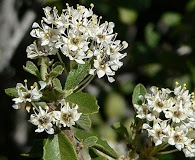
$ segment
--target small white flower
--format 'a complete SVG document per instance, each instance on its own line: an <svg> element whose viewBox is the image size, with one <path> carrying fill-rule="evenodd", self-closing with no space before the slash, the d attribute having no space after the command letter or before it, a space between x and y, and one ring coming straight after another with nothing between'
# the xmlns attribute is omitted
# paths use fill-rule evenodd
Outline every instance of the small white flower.
<svg viewBox="0 0 195 160"><path fill-rule="evenodd" d="M58 16L58 11L55 6L54 8L53 6L53 11L52 8L47 6L48 7L43 8L44 12L46 17L44 17L42 18L45 23L50 24L55 24L56 22L57 20L58 22L59 14Z"/></svg>
<svg viewBox="0 0 195 160"><path fill-rule="evenodd" d="M170 130L170 126L168 124L167 126L167 121L163 121L159 119L155 119L153 123L154 123L153 126L154 127L152 127L145 123L144 125L143 123L143 129L146 129L148 132L148 136L151 136L153 140L153 141L155 144L157 146L161 144L162 144L163 140L164 142L167 137L168 131Z"/></svg>
<svg viewBox="0 0 195 160"><path fill-rule="evenodd" d="M54 116L56 120L56 123L60 128L61 126L66 127L70 127L76 124L74 123L78 120L79 120L80 117L82 113L79 113L77 112L78 106L77 104L74 108L70 108L70 106L68 102L65 102L62 106L60 111L53 111Z"/></svg>
<svg viewBox="0 0 195 160"><path fill-rule="evenodd" d="M185 101L189 101L190 97L189 90L186 90L186 89L185 85L186 87L185 83L183 89L181 86L177 86L174 90L174 94L175 94L177 99L180 100Z"/></svg>
<svg viewBox="0 0 195 160"><path fill-rule="evenodd" d="M181 100L179 102L175 102L177 103L172 107L169 107L167 111L164 111L165 115L165 117L169 119L169 118L172 119L173 122L178 123L185 120L186 119L188 115L187 112L188 112L187 108L184 107L184 105Z"/></svg>
<svg viewBox="0 0 195 160"><path fill-rule="evenodd" d="M86 59L86 54L89 48L88 47L89 42L87 42L83 36L79 35L77 35L77 32L71 31L70 30L67 37L63 36L62 37L62 41L61 41L58 43L55 44L59 47L61 47L60 48L62 52L65 56L69 57L70 60L74 60L78 63L83 64L85 63L83 59ZM89 57L87 57L87 58L91 58Z"/></svg>
<svg viewBox="0 0 195 160"><path fill-rule="evenodd" d="M41 40L41 46L46 46L44 45L53 46L54 43L60 38L59 34L59 30L57 29L56 29L50 27L42 21L41 25L42 25L42 28L41 26L40 27L38 23L34 22L32 26L32 28L34 28L30 33L31 36L37 38Z"/></svg>
<svg viewBox="0 0 195 160"><path fill-rule="evenodd" d="M96 26L95 31L94 29L93 35L92 35L97 43L101 43L106 42L108 44L109 44L115 35L113 33L114 23L112 22L107 22L106 20L106 22L100 25L101 26Z"/></svg>
<svg viewBox="0 0 195 160"><path fill-rule="evenodd" d="M136 109L137 113L136 117L137 117L141 119L146 119L146 114L147 116L149 112L150 112L147 107L146 105L140 105L134 104L134 108Z"/></svg>
<svg viewBox="0 0 195 160"><path fill-rule="evenodd" d="M147 119L148 121L152 121L156 118L154 117L157 117L158 113L154 111L149 109L147 105L143 104L144 105L140 105L134 104L134 108L135 108L137 113L136 117L140 118L141 119Z"/></svg>
<svg viewBox="0 0 195 160"><path fill-rule="evenodd" d="M46 111L44 110L40 107L39 108L39 112L37 115L36 111L34 115L33 113L30 117L30 121L29 119L30 122L38 127L35 131L36 132L41 132L45 131L49 134L53 134L54 132L52 121L53 117L52 119L52 115L51 111L50 113L46 113L48 112L48 108L46 108Z"/></svg>
<svg viewBox="0 0 195 160"><path fill-rule="evenodd" d="M183 149L185 144L185 143L188 139L186 135L188 132L187 126L186 128L184 125L180 125L182 126L178 126L174 129L171 129L171 132L169 134L168 143L171 145L175 145L175 147L179 150Z"/></svg>
<svg viewBox="0 0 195 160"><path fill-rule="evenodd" d="M113 79L115 78L111 77L115 75L115 72L111 70L109 63L109 56L105 56L107 55L103 56L97 56L97 58L98 59L94 60L94 65L95 69L91 69L89 73L93 75L94 75L96 71L97 73L98 78L102 78L105 74L108 78L109 82L113 82L115 80Z"/></svg>
<svg viewBox="0 0 195 160"><path fill-rule="evenodd" d="M12 106L14 109L18 109L22 106L25 106L27 102L31 102L38 101L42 96L41 90L45 88L46 84L45 82L41 81L39 81L40 86L41 88L39 89L36 83L32 86L31 85L30 91L27 86L27 82L25 79L25 85L24 85L21 83L17 83L16 88L18 95L18 96L19 97L11 99L16 103Z"/></svg>
<svg viewBox="0 0 195 160"><path fill-rule="evenodd" d="M28 46L26 50L27 54L27 57L31 59L35 59L40 57L44 57L50 55L54 55L58 52L57 48L56 48L53 46L47 46L49 45L42 46L38 44L35 42L34 43Z"/></svg>
<svg viewBox="0 0 195 160"><path fill-rule="evenodd" d="M187 157L195 157L195 145L193 141L195 140L193 139L188 139L185 143L185 145L182 151L184 152L186 158Z"/></svg>

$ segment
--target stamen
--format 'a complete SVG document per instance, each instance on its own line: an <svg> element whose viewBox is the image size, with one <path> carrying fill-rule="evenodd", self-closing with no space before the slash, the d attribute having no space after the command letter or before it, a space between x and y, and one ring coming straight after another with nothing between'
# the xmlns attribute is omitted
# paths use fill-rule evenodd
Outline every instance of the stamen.
<svg viewBox="0 0 195 160"><path fill-rule="evenodd" d="M94 8L94 4L92 2L90 5L91 8Z"/></svg>

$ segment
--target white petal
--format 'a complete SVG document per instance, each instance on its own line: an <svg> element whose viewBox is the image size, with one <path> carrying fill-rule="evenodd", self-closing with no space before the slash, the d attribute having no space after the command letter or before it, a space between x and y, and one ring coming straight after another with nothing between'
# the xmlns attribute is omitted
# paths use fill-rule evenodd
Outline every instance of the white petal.
<svg viewBox="0 0 195 160"><path fill-rule="evenodd" d="M43 39L45 40L42 40L41 46L44 46L49 44L49 40L47 39Z"/></svg>
<svg viewBox="0 0 195 160"><path fill-rule="evenodd" d="M181 90L181 86L179 86L174 89L174 94L177 95L179 94Z"/></svg>
<svg viewBox="0 0 195 160"><path fill-rule="evenodd" d="M112 77L109 77L108 75L108 81L111 83L115 81L116 80Z"/></svg>
<svg viewBox="0 0 195 160"><path fill-rule="evenodd" d="M96 70L97 69L90 69L89 74L94 75Z"/></svg>
<svg viewBox="0 0 195 160"><path fill-rule="evenodd" d="M20 98L13 98L12 101L14 101L16 104L21 103L24 101Z"/></svg>
<svg viewBox="0 0 195 160"><path fill-rule="evenodd" d="M75 51L79 48L77 46L73 45L69 45L69 49L72 51Z"/></svg>
<svg viewBox="0 0 195 160"><path fill-rule="evenodd" d="M104 76L105 75L105 71L103 70L98 70L97 72L98 78L100 78Z"/></svg>
<svg viewBox="0 0 195 160"><path fill-rule="evenodd" d="M32 25L32 28L39 28L40 27L38 23L34 22Z"/></svg>
<svg viewBox="0 0 195 160"><path fill-rule="evenodd" d="M43 128L39 128L34 131L39 133L44 131L44 129Z"/></svg>
<svg viewBox="0 0 195 160"><path fill-rule="evenodd" d="M115 24L113 22L109 22L109 28L114 28Z"/></svg>
<svg viewBox="0 0 195 160"><path fill-rule="evenodd" d="M31 37L32 36L33 37L37 37L36 32L34 29L30 32Z"/></svg>
<svg viewBox="0 0 195 160"><path fill-rule="evenodd" d="M120 66L114 65L112 65L111 68L115 71L117 71L119 67Z"/></svg>
<svg viewBox="0 0 195 160"><path fill-rule="evenodd" d="M46 87L46 83L43 81L39 81L40 86L41 86L40 90L44 89Z"/></svg>
<svg viewBox="0 0 195 160"><path fill-rule="evenodd" d="M52 112L54 116L54 117L56 120L60 120L61 114L61 112L59 111L54 111Z"/></svg>
<svg viewBox="0 0 195 160"><path fill-rule="evenodd" d="M15 109L19 109L20 107L20 105L19 104L15 104L11 106Z"/></svg>
<svg viewBox="0 0 195 160"><path fill-rule="evenodd" d="M58 41L55 45L56 48L61 48L61 46L65 43L59 42Z"/></svg>
<svg viewBox="0 0 195 160"><path fill-rule="evenodd" d="M107 67L106 65L105 73L106 71L107 75L112 75L113 73L113 72L108 65Z"/></svg>
<svg viewBox="0 0 195 160"><path fill-rule="evenodd" d="M162 140L158 139L154 139L155 146L157 146L161 144L162 144Z"/></svg>
<svg viewBox="0 0 195 160"><path fill-rule="evenodd" d="M85 62L83 60L75 59L76 62L80 64L85 64Z"/></svg>
<svg viewBox="0 0 195 160"><path fill-rule="evenodd" d="M169 138L168 143L171 145L175 145L175 142L173 138Z"/></svg>
<svg viewBox="0 0 195 160"><path fill-rule="evenodd" d="M176 144L175 146L180 152L181 150L184 146L184 144Z"/></svg>
<svg viewBox="0 0 195 160"><path fill-rule="evenodd" d="M76 113L76 115L74 117L74 121L80 120L79 119L82 114L83 113Z"/></svg>
<svg viewBox="0 0 195 160"><path fill-rule="evenodd" d="M52 128L52 124L50 122L46 127L45 129L48 134L53 134L54 133L54 129Z"/></svg>
<svg viewBox="0 0 195 160"><path fill-rule="evenodd" d="M42 9L46 12L50 12L52 8L48 6Z"/></svg>
<svg viewBox="0 0 195 160"><path fill-rule="evenodd" d="M54 134L54 129L53 128L49 128L51 129L45 131L49 134Z"/></svg>
<svg viewBox="0 0 195 160"><path fill-rule="evenodd" d="M98 69L99 67L99 62L96 60L94 60L94 67Z"/></svg>
<svg viewBox="0 0 195 160"><path fill-rule="evenodd" d="M144 123L142 127L144 129L152 128L146 123Z"/></svg>
<svg viewBox="0 0 195 160"><path fill-rule="evenodd" d="M45 115L46 113L39 105L39 111L40 115Z"/></svg>

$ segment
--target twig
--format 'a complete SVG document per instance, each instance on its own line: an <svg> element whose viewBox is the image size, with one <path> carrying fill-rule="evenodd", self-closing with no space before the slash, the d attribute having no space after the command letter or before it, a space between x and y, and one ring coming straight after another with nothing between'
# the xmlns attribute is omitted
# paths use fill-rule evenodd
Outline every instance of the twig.
<svg viewBox="0 0 195 160"><path fill-rule="evenodd" d="M67 129L63 130L66 135L67 135L69 139L73 144L75 148L78 155L79 160L84 160L82 155L81 152L81 147L78 147L78 143L76 141L74 136L72 132L68 127Z"/></svg>

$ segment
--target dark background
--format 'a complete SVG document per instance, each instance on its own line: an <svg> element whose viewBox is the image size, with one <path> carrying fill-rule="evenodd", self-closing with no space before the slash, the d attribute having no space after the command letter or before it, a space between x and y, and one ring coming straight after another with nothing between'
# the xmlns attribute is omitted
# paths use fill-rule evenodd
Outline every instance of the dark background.
<svg viewBox="0 0 195 160"><path fill-rule="evenodd" d="M117 39L125 40L130 44L126 51L128 54L124 61L124 65L116 74L116 82L109 84L106 79L94 80L87 90L97 96L98 102L101 107L100 114L93 119L94 127L103 132L107 126L117 121L122 121L127 124L133 114L131 99L133 89L137 83L141 83L148 87L155 85L159 87L174 87L175 81L187 84L187 88L194 92L195 82L195 54L194 50L195 42L195 0L141 0L76 0L72 1L48 0L43 1L39 0L12 0L13 8L18 21L20 23L25 14L30 10L34 12L36 16L35 21L39 22L43 14L42 8L47 5L52 6L56 6L60 11L68 3L76 8L76 4L81 4L89 7L91 2L95 4L94 11L98 15L104 16L102 22L106 21L111 21L115 23L115 30L118 34ZM34 82L34 78L24 71L22 67L26 62L26 47L33 42L33 38L31 38L29 34L31 27L29 27L20 41L13 51L11 56L7 60L3 54L6 54L1 50L5 45L0 46L0 61L6 61L7 65L1 65L0 80L0 160L17 160L22 159L19 154L30 151L29 150L34 138L40 136L35 134L31 124L27 122L29 115L23 110L15 110L11 107L12 103L11 98L5 95L4 89L10 87L15 87L17 82L23 82L24 79L29 79ZM176 153L160 159L185 159L182 153ZM108 135L114 135L110 137L104 132L105 137L114 140L116 136L111 130L107 129ZM1 43L5 42L8 49L13 42L9 39L5 39L1 38ZM3 13L0 13L0 27L3 23ZM9 31L10 37L14 34L14 30ZM7 7L2 5L5 0L0 0L1 7Z"/></svg>

